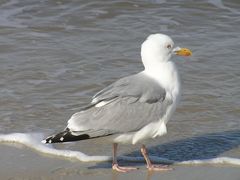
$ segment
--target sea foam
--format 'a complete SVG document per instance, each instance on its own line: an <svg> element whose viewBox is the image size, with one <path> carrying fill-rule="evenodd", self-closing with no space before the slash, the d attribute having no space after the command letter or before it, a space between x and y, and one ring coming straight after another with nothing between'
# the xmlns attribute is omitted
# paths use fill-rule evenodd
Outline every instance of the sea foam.
<svg viewBox="0 0 240 180"><path fill-rule="evenodd" d="M87 162L96 161L94 162L111 161L113 157L107 156L90 156L79 151L65 150L61 150L55 149L52 145L48 145L41 143L43 136L42 134L38 134L36 133L32 134L20 133L14 133L10 134L0 134L0 143L18 143L28 147L40 153L42 153L54 156L73 159L73 158L83 162ZM210 159L198 160L194 160L182 161L180 162L154 156L150 156L150 158L153 162L157 163L176 164L180 165L203 164L221 164L240 165L240 159L236 158L224 157L219 157ZM137 162L144 162L144 161L143 157L122 156L118 158L126 161Z"/></svg>

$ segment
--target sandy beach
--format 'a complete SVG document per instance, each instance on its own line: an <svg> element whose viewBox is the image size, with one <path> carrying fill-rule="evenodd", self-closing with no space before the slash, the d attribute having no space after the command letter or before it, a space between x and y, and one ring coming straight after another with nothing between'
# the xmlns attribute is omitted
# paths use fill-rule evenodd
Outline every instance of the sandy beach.
<svg viewBox="0 0 240 180"><path fill-rule="evenodd" d="M227 165L190 165L192 166L184 165L173 165L174 170L166 172L148 172L145 168L143 163L133 164L139 168L139 170L127 173L118 173L111 170L111 163L109 162L98 164L100 163L85 163L74 160L52 157L37 153L21 145L15 144L10 146L2 144L0 147L0 153L2 151L0 169L0 180L64 180L66 179L71 180L81 179L88 180L149 180L155 180L159 179L164 180L201 180L205 179L210 180L240 180L240 173L239 166ZM126 163L122 162L123 166Z"/></svg>

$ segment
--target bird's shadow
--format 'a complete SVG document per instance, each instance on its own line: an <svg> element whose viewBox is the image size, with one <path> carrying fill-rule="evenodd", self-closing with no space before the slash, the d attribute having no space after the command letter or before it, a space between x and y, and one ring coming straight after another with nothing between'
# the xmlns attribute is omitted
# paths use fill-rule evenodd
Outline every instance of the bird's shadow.
<svg viewBox="0 0 240 180"><path fill-rule="evenodd" d="M168 159L174 161L180 162L190 160L200 160L209 159L217 157L223 153L232 149L237 148L240 144L240 130L234 130L230 131L227 131L215 133L211 133L193 137L170 142L154 146L148 147L149 155L155 156ZM90 169L101 168L110 168L112 163L106 162L101 163L97 163L95 166L89 167ZM141 155L139 151L134 151L123 156L139 157ZM120 161L121 164L127 166L129 162L124 161ZM134 163L130 163L131 165L144 165L144 163L138 164Z"/></svg>

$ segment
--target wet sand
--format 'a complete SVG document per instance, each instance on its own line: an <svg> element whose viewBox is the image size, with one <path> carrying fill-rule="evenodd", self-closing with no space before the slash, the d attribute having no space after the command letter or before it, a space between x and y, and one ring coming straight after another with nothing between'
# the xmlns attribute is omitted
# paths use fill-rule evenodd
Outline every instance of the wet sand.
<svg viewBox="0 0 240 180"><path fill-rule="evenodd" d="M141 169L128 173L119 173L111 171L111 163L109 162L98 164L100 163L85 163L74 160L52 157L37 153L21 145L15 144L10 146L6 144L0 144L0 153L2 151L0 167L0 179L3 180L37 179L51 180L57 179L59 180L64 179L73 180L77 179L92 180L128 180L126 179L139 180L143 179L150 180L160 179L163 180L167 179L176 180L201 180L205 179L212 180L226 179L231 180L240 180L240 175L239 166L221 165L216 166L212 165L197 165L193 166L181 165L173 165L174 170L166 172L159 172L149 173L145 168L144 163L133 164ZM121 162L125 164L125 162Z"/></svg>

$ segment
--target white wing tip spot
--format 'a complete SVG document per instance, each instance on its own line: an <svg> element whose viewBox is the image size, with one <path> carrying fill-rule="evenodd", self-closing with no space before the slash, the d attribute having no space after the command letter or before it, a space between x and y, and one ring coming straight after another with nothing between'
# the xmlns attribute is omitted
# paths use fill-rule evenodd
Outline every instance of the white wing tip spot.
<svg viewBox="0 0 240 180"><path fill-rule="evenodd" d="M61 136L60 141L63 141L64 139L64 137L62 137Z"/></svg>

